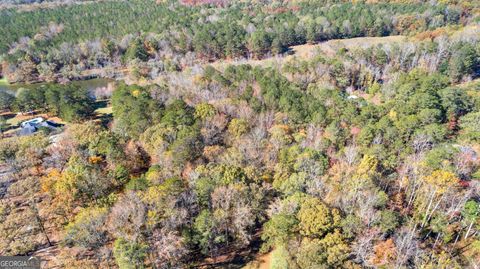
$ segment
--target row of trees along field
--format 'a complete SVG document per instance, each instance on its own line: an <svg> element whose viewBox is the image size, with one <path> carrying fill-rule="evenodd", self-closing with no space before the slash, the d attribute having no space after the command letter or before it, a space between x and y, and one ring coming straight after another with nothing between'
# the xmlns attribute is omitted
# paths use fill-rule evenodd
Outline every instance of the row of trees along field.
<svg viewBox="0 0 480 269"><path fill-rule="evenodd" d="M215 5L190 5L175 1L167 1L160 3L148 0L132 1L102 1L78 5L67 5L49 9L34 9L30 11L23 11L13 8L0 10L0 50L4 63L3 72L12 82L23 81L48 81L81 78L85 70L110 67L115 68L126 65L149 61L155 77L165 71L179 70L195 63L225 58L253 57L258 58L285 52L289 46L332 39L367 36L381 36L416 33L453 25L464 25L477 19L474 7L460 3L456 5L445 3L430 4L421 2L391 3L355 3L339 1L326 2L322 1L273 2L268 5L247 1L232 1L221 8ZM103 75L109 76L106 70Z"/></svg>

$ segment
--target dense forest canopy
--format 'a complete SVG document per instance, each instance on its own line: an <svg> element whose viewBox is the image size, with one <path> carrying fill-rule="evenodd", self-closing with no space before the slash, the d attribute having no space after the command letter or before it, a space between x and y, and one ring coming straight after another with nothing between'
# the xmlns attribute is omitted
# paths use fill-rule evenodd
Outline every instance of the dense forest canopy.
<svg viewBox="0 0 480 269"><path fill-rule="evenodd" d="M15 92L0 89L0 235L0 255L38 255L48 268L238 268L301 269L328 268L478 268L480 262L480 10L477 1L159 1L138 0L132 1L93 1L45 7L27 4L0 9L0 51L2 64L0 86L16 82L50 82L19 87ZM40 116L61 123L56 129L40 128L29 135L21 135L25 120ZM67 82L92 76L115 77L107 86L90 89Z"/></svg>
<svg viewBox="0 0 480 269"><path fill-rule="evenodd" d="M380 36L417 33L447 26L463 25L477 19L473 7L454 6L441 3L434 4L419 2L366 4L345 2L331 3L320 1L278 2L267 6L248 2L231 2L222 7L215 5L190 5L176 1L156 2L149 0L129 1L104 1L78 5L69 5L52 8L23 11L14 8L0 10L0 51L7 65L2 69L11 81L46 81L81 78L84 70L131 65L150 61L150 66L157 74L163 71L179 70L199 62L227 58L253 57L258 58L286 52L289 46L332 39L368 36Z"/></svg>

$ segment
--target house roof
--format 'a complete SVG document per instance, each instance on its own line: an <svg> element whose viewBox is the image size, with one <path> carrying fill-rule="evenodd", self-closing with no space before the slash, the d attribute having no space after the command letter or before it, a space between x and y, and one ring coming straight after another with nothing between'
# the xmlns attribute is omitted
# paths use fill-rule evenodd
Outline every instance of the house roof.
<svg viewBox="0 0 480 269"><path fill-rule="evenodd" d="M36 126L51 128L55 128L59 126L53 122L49 121L45 121L40 123Z"/></svg>
<svg viewBox="0 0 480 269"><path fill-rule="evenodd" d="M29 135L34 133L39 130L38 129L42 127L47 128L53 130L60 126L60 125L50 121L45 120L42 118L36 118L31 120L23 122L21 125L21 130L19 131L19 135Z"/></svg>
<svg viewBox="0 0 480 269"><path fill-rule="evenodd" d="M38 118L35 118L25 121L21 123L21 127L23 127L28 124L33 125L39 124L40 123L44 121L45 120L41 117L36 117Z"/></svg>
<svg viewBox="0 0 480 269"><path fill-rule="evenodd" d="M30 124L27 124L23 126L19 132L19 135L28 135L32 134L37 131L37 128L34 126Z"/></svg>

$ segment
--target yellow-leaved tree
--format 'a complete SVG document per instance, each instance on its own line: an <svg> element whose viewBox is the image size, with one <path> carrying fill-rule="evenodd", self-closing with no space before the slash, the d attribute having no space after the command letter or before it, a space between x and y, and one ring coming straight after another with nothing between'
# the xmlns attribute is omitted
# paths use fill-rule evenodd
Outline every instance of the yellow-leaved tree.
<svg viewBox="0 0 480 269"><path fill-rule="evenodd" d="M442 170L436 170L431 173L423 178L423 183L421 187L422 192L420 197L424 197L416 200L416 206L418 213L424 216L420 227L424 227L426 223L430 220L434 212L438 209L440 205L444 200L448 193L450 193L455 190L455 187L458 186L459 180L453 172Z"/></svg>

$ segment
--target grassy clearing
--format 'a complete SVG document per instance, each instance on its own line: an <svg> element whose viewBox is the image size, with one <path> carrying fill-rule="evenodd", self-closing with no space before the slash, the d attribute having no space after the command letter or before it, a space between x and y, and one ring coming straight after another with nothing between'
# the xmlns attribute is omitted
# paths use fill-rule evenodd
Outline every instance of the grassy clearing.
<svg viewBox="0 0 480 269"><path fill-rule="evenodd" d="M18 117L14 117L9 119L5 122L9 125L12 126L17 126L23 121L28 119L21 119Z"/></svg>
<svg viewBox="0 0 480 269"><path fill-rule="evenodd" d="M0 79L0 85L9 85L9 83L5 77L1 78Z"/></svg>
<svg viewBox="0 0 480 269"><path fill-rule="evenodd" d="M106 126L113 120L113 109L109 101L105 100L101 100L103 101L97 101L95 104L95 108L96 108L94 112L95 121L97 121Z"/></svg>
<svg viewBox="0 0 480 269"><path fill-rule="evenodd" d="M297 58L307 60L320 53L329 56L333 56L342 48L350 50L356 48L366 48L382 44L390 44L395 43L408 42L408 38L405 36L388 36L384 37L362 37L346 39L336 39L316 44L308 44L293 46L289 48L291 53L285 56L277 56L269 58L257 60L255 59L231 60L220 60L213 63L211 65L216 68L220 68L225 67L231 64L237 65L238 64L249 64L255 66L260 65L265 67L271 65L276 66L292 59Z"/></svg>
<svg viewBox="0 0 480 269"><path fill-rule="evenodd" d="M101 115L107 115L112 114L113 110L112 111L112 106L107 106L109 107L104 107L96 109L95 112L96 114Z"/></svg>
<svg viewBox="0 0 480 269"><path fill-rule="evenodd" d="M111 115L113 113L112 108L112 107L109 100L98 100L100 101L96 101L94 105L95 108L94 113L100 117L105 116Z"/></svg>
<svg viewBox="0 0 480 269"><path fill-rule="evenodd" d="M295 46L292 46L291 49L293 53L285 58L287 60L294 57L297 57L301 59L309 59L313 57L319 53L325 54L329 56L333 56L342 48L350 50L357 48L366 48L382 44L388 44L406 42L408 39L404 36L386 36L384 37L361 37L345 39L335 39L320 43L316 44L307 44Z"/></svg>
<svg viewBox="0 0 480 269"><path fill-rule="evenodd" d="M17 126L22 122L31 118L33 118L32 116L28 116L17 114L19 115L12 114L11 114L9 115L8 115L6 123L11 126ZM11 115L12 115L14 116L12 117Z"/></svg>

